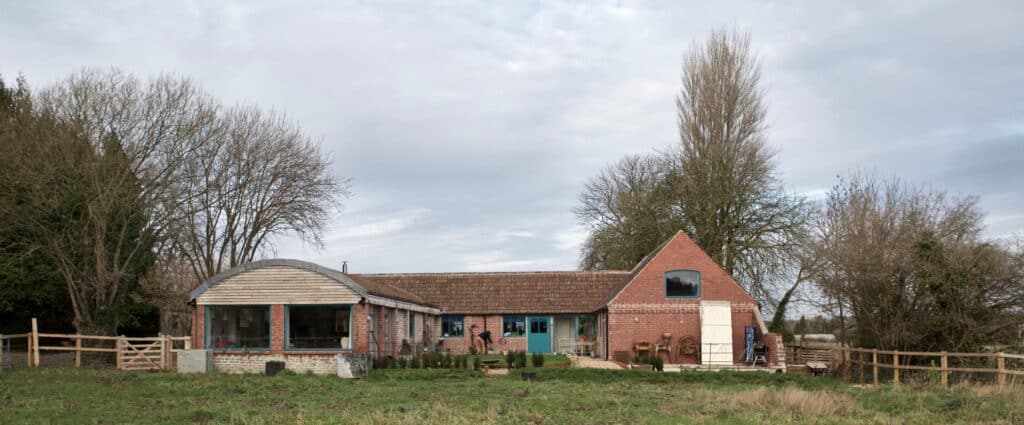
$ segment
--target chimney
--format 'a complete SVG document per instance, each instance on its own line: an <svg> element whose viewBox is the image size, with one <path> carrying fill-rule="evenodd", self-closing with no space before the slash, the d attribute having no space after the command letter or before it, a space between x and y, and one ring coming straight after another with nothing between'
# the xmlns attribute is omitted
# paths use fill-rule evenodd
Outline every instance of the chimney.
<svg viewBox="0 0 1024 425"><path fill-rule="evenodd" d="M348 266L347 261L342 261L342 272L343 274L347 274L348 272Z"/></svg>

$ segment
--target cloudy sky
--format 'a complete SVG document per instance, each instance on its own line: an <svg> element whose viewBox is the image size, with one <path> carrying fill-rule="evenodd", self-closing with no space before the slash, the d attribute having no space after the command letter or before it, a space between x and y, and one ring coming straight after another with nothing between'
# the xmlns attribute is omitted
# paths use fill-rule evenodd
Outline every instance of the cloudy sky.
<svg viewBox="0 0 1024 425"><path fill-rule="evenodd" d="M963 194L977 194L988 214L986 234L997 237L1024 230L1024 34L1020 29L1024 8L1021 2L803 2L665 2L661 3L455 2L424 8L421 3L279 2L108 2L0 0L0 73L8 79L21 72L38 88L85 66L116 66L143 76L168 71L190 76L226 102L250 102L287 111L333 155L336 173L352 179L354 196L334 219L322 250L287 239L279 241L277 255L314 261L333 267L348 259L354 272L573 269L584 234L571 213L583 181L623 154L648 152L676 142L674 102L682 52L713 29L725 27L750 31L759 54L770 111L771 140L788 189L820 197L842 174L861 169Z"/></svg>

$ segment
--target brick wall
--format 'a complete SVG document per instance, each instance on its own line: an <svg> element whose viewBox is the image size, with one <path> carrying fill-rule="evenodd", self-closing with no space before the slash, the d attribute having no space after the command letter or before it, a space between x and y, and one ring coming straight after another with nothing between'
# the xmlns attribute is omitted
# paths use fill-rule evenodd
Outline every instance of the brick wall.
<svg viewBox="0 0 1024 425"><path fill-rule="evenodd" d="M284 340L285 336L284 327L284 304L275 304L271 306L271 353L283 353L285 344Z"/></svg>
<svg viewBox="0 0 1024 425"><path fill-rule="evenodd" d="M608 305L608 323L609 357L616 351L628 351L630 359L635 355L633 348L634 343L643 340L653 343L661 339L661 334L671 332L673 348L677 346L681 336L694 336L700 343L700 300L729 301L732 305L732 332L734 360L741 361L744 347L744 327L749 326L759 327L753 309L758 308L754 299L692 241L684 234L680 233L655 255L633 279ZM700 298L667 298L665 292L664 273L673 270L695 270L701 273ZM682 359L692 363L696 359Z"/></svg>
<svg viewBox="0 0 1024 425"><path fill-rule="evenodd" d="M486 329L491 332L493 345L489 346L492 352L523 351L527 349L527 338L525 335L521 337L505 337L505 342L501 343L502 333L502 315L464 315L464 319L465 331L463 337L446 337L444 344L444 348L454 353L459 354L468 353L469 349L472 344L472 326L477 325L476 333L479 333Z"/></svg>

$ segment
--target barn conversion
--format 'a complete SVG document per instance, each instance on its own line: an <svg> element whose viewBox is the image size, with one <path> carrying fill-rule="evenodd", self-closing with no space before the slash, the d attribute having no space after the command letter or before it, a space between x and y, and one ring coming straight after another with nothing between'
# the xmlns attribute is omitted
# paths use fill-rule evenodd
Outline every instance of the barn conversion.
<svg viewBox="0 0 1024 425"><path fill-rule="evenodd" d="M457 273L349 274L303 261L274 259L258 261L220 273L206 281L189 296L193 308L192 345L212 351L215 369L227 371L262 371L267 361L283 361L290 370L335 373L341 364L367 364L372 357L399 355L404 344L412 349L432 345L458 353L469 351L476 333L490 330L496 351L521 350L589 355L625 363L639 353L664 356L669 363L726 367L752 362L755 348L764 354L763 366L777 368L783 365L781 336L768 333L755 300L688 237L680 231L628 271L507 272Z"/></svg>

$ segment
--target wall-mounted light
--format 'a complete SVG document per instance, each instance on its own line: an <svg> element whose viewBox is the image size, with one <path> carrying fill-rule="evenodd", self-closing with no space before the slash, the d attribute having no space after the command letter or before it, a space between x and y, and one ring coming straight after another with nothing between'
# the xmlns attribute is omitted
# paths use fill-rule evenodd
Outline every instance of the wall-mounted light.
<svg viewBox="0 0 1024 425"><path fill-rule="evenodd" d="M640 320L638 316L634 316L634 322L640 323L639 322Z"/></svg>

